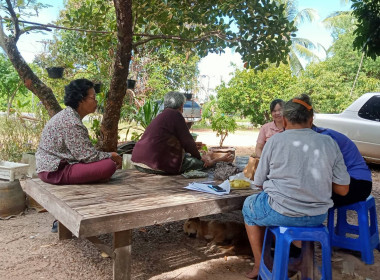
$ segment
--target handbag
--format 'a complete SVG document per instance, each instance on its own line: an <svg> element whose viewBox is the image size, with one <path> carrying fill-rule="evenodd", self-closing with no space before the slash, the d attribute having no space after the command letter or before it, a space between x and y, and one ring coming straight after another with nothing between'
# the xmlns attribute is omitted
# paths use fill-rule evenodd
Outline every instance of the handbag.
<svg viewBox="0 0 380 280"><path fill-rule="evenodd" d="M254 178L255 173L259 163L259 158L257 157L250 156L249 159L248 163L244 169L243 172L244 176L251 180L255 179Z"/></svg>

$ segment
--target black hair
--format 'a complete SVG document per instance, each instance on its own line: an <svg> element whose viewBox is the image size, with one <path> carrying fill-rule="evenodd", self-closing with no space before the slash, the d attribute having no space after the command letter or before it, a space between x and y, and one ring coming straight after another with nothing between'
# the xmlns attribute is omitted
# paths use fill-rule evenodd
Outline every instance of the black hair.
<svg viewBox="0 0 380 280"><path fill-rule="evenodd" d="M292 123L298 124L302 124L306 123L309 119L313 117L314 113L312 106L312 102L310 97L306 94L301 94L301 96L295 98L290 100L285 104L284 109L283 116ZM311 107L309 108L308 109L305 105L294 102L294 100L298 100L302 101Z"/></svg>
<svg viewBox="0 0 380 280"><path fill-rule="evenodd" d="M273 112L276 105L279 104L281 108L283 108L285 103L282 99L274 99L270 104L270 112Z"/></svg>
<svg viewBox="0 0 380 280"><path fill-rule="evenodd" d="M65 87L64 105L69 106L76 110L78 107L80 102L84 100L88 95L88 90L94 87L94 85L90 80L84 79L77 79L72 81L67 85Z"/></svg>

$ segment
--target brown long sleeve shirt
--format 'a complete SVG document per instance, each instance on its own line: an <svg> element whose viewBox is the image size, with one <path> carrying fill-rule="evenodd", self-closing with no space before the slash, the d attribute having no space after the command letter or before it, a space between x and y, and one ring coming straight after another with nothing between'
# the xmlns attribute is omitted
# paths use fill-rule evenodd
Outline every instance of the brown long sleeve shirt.
<svg viewBox="0 0 380 280"><path fill-rule="evenodd" d="M178 110L167 108L154 119L146 129L142 137L136 144L133 150L131 162L137 163L141 163L155 170L159 170L171 174L179 174L182 164L183 154L183 150L195 158L202 159L199 152L182 115Z"/></svg>

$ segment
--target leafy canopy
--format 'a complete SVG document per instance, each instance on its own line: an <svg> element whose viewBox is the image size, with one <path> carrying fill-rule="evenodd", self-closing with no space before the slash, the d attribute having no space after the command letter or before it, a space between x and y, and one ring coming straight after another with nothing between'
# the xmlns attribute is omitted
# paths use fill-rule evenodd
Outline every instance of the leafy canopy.
<svg viewBox="0 0 380 280"><path fill-rule="evenodd" d="M353 4L352 3L353 14L357 19L357 28L354 33L356 37L353 43L355 49L361 51L365 52L366 56L370 57L374 60L376 60L376 57L380 55L380 2L377 0L352 0Z"/></svg>
<svg viewBox="0 0 380 280"><path fill-rule="evenodd" d="M191 52L196 53L199 57L203 57L210 53L220 53L227 47L233 47L242 55L242 59L247 62L250 67L257 69L264 69L268 66L268 62L273 63L285 62L291 43L290 38L296 30L293 24L289 22L284 13L284 5L277 5L275 1L267 0L244 1L220 0L201 1L187 0L173 0L169 1L155 0L143 0L141 1L133 1L133 44L134 54L153 47L162 47L169 48L178 53L187 54ZM108 1L92 0L80 1L70 0L72 9L66 12L66 19L63 23L68 26L86 29L108 31L112 33L88 33L77 40L85 51L100 48L102 44L116 40L116 28L112 3ZM146 46L139 49L138 46Z"/></svg>
<svg viewBox="0 0 380 280"><path fill-rule="evenodd" d="M253 70L237 70L234 76L229 82L228 84L223 83L217 90L217 95L218 105L222 111L231 114L239 114L245 117L249 117L252 123L257 124L263 124L269 120L269 105L272 100L278 98L286 99L286 90L291 84L296 82L296 77L292 76L291 71L288 65L281 64L278 68L273 65L264 71L255 73Z"/></svg>

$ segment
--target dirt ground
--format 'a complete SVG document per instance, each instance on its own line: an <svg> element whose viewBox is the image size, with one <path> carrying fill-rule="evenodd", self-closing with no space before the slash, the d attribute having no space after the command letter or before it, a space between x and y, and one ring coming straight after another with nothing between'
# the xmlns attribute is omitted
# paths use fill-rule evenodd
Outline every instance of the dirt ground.
<svg viewBox="0 0 380 280"><path fill-rule="evenodd" d="M1 246L0 261L0 280L58 279L76 279L101 280L112 279L112 260L105 256L88 241L84 239L76 239L59 241L57 234L49 232L54 218L48 213L37 213L33 208L18 216L7 220L0 220L0 242ZM218 249L210 248L206 241L187 237L182 231L183 221L164 224L137 229L133 231L132 254L132 279L141 280L152 279L150 280L169 279L233 280L246 279L243 274L250 270L254 261L249 255L230 255ZM360 259L360 254L348 251L336 250L332 253L333 279L379 279L380 271L380 253L375 251L375 265L365 265ZM257 135L254 131L247 131L238 133L237 142L229 144L237 147L237 156L252 154ZM374 188L372 193L377 202L378 216L380 212L380 165L371 165L374 182ZM193 131L199 134L199 140L208 145L217 145L216 135L206 131ZM232 213L204 217L204 219L237 220L242 221L240 210ZM109 234L99 237L108 243L112 242Z"/></svg>

